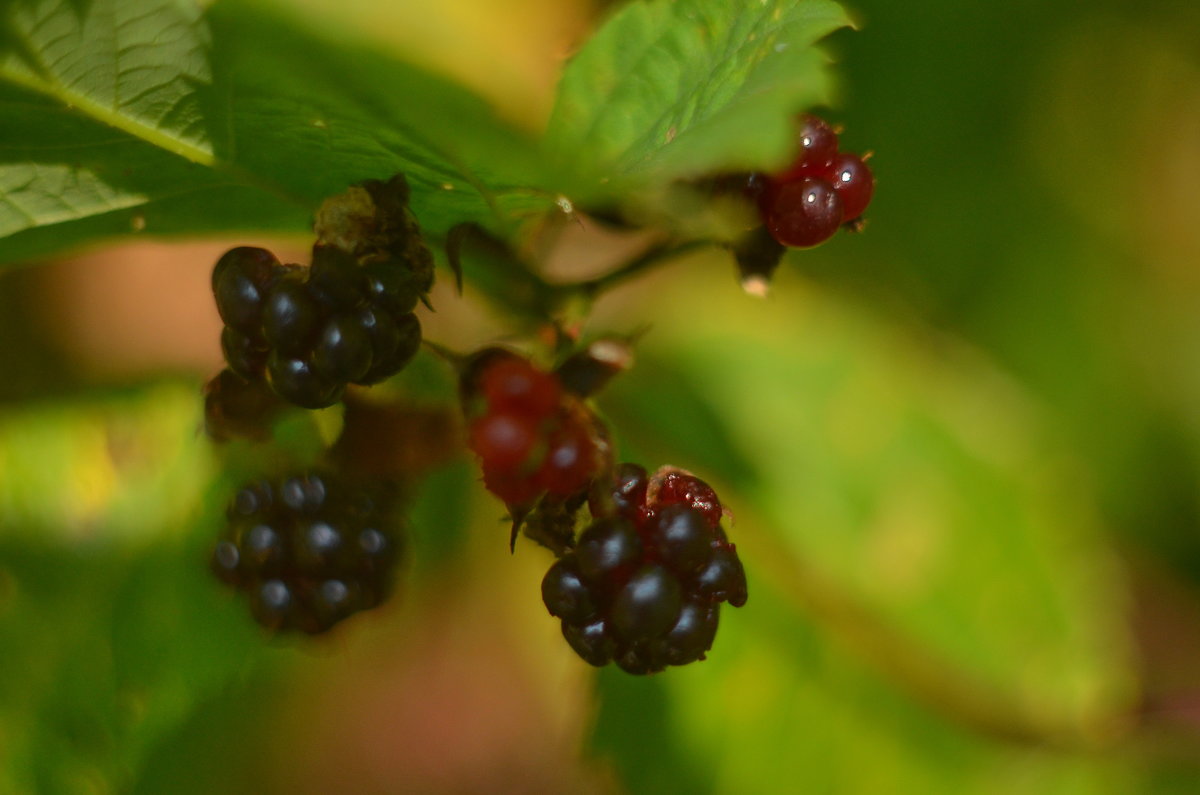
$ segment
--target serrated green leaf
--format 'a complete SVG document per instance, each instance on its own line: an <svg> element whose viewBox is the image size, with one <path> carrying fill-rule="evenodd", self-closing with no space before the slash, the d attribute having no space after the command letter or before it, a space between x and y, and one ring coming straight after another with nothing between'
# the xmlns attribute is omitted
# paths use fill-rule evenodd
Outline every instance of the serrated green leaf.
<svg viewBox="0 0 1200 795"><path fill-rule="evenodd" d="M0 131L0 261L26 260L100 237L140 231L155 234L258 228L306 230L311 213L322 199L354 182L406 172L413 191L412 206L425 227L436 234L461 221L504 225L510 212L546 203L523 188L538 183L539 161L529 136L500 121L485 103L464 89L358 41L328 39L326 32L309 29L284 3L227 0L201 13L199 5L183 0L96 0L82 5L65 0L30 0L5 7L0 16L0 114L8 121Z"/></svg>
<svg viewBox="0 0 1200 795"><path fill-rule="evenodd" d="M566 167L582 173L576 196L613 195L632 186L657 186L671 179L726 170L779 166L793 143L790 115L828 97L822 55L812 44L850 21L840 6L829 0L766 0L750 4L725 0L660 0L628 4L574 56L563 76L547 134L549 150Z"/></svg>

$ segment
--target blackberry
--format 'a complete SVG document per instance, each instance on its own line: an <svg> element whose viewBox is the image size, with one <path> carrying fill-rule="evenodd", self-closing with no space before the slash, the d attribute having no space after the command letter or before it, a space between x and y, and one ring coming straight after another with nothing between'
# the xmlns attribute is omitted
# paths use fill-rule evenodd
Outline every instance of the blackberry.
<svg viewBox="0 0 1200 795"><path fill-rule="evenodd" d="M466 365L459 387L468 421L468 447L479 457L486 488L506 502L514 516L525 514L542 494L564 499L578 496L586 500L589 484L608 448L599 425L578 396L565 391L555 375L510 352L490 348L475 355Z"/></svg>
<svg viewBox="0 0 1200 795"><path fill-rule="evenodd" d="M278 350L271 354L267 362L267 380L271 387L279 396L292 403L303 408L315 409L327 407L337 402L344 388L344 384L322 378L312 367L305 358L283 356Z"/></svg>
<svg viewBox="0 0 1200 795"><path fill-rule="evenodd" d="M213 548L210 566L219 580L247 594L253 618L268 630L320 634L348 616L381 604L390 589L391 574L401 550L393 496L382 490L356 490L326 476L311 473L250 484L239 490L227 509L228 526Z"/></svg>
<svg viewBox="0 0 1200 795"><path fill-rule="evenodd" d="M413 311L432 285L432 258L421 239L419 228L406 207L407 186L401 175L387 183L371 182L325 202L317 216L318 242L313 246L311 266L283 266L266 250L239 246L222 256L214 269L212 283L220 315L226 324L220 340L229 368L246 379L266 381L279 397L305 408L324 408L338 401L348 384L372 385L395 375L409 363L419 349L422 328Z"/></svg>
<svg viewBox="0 0 1200 795"><path fill-rule="evenodd" d="M747 600L745 574L735 550L719 524L723 511L716 493L703 481L681 470L666 467L651 477L638 465L623 464L615 468L607 485L593 489L588 501L595 520L549 570L542 583L543 602L551 614L561 620L563 634L573 650L587 662L598 667L613 662L629 673L646 674L704 659L716 636L721 601L740 608Z"/></svg>
<svg viewBox="0 0 1200 795"><path fill-rule="evenodd" d="M650 564L640 569L619 588L611 603L610 614L611 625L618 637L630 644L650 641L670 630L678 620L683 601L683 592L678 577L661 565Z"/></svg>
<svg viewBox="0 0 1200 795"><path fill-rule="evenodd" d="M263 303L261 318L262 336L274 350L286 355L303 355L311 346L313 336L322 319L323 311L310 292L309 285L299 273L277 280L271 287Z"/></svg>
<svg viewBox="0 0 1200 795"><path fill-rule="evenodd" d="M681 503L675 503L663 507L647 533L649 542L657 549L661 560L674 570L683 573L692 573L708 563L712 553L712 533L705 516L691 506Z"/></svg>
<svg viewBox="0 0 1200 795"><path fill-rule="evenodd" d="M232 249L224 254L214 266L211 283L219 314L226 325L252 334L257 326L265 289L271 280L274 268L279 264L274 255L265 249L244 246Z"/></svg>
<svg viewBox="0 0 1200 795"><path fill-rule="evenodd" d="M373 362L373 349L371 331L365 327L361 316L343 314L330 319L323 327L312 350L312 367L326 380L336 382L356 382L366 376Z"/></svg>

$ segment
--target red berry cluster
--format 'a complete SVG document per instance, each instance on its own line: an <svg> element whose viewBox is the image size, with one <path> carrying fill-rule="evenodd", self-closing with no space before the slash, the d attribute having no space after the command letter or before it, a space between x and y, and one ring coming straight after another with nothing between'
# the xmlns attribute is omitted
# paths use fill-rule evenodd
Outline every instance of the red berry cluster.
<svg viewBox="0 0 1200 795"><path fill-rule="evenodd" d="M767 177L758 196L758 207L764 224L774 239L784 246L803 248L815 246L832 236L840 225L857 221L868 206L874 190L874 178L863 157L852 153L838 151L838 135L827 122L811 114L802 116L799 137L800 151L791 165L782 172Z"/></svg>
<svg viewBox="0 0 1200 795"><path fill-rule="evenodd" d="M746 580L740 560L720 525L723 512L717 495L706 483L681 470L665 469L651 478L641 466L624 463L616 469L612 483L594 493L588 503L596 520L581 534L574 549L561 557L548 571L542 583L543 600L550 614L562 620L562 633L575 652L588 663L600 667L612 661L629 673L646 674L704 659L716 635L721 601L740 608L747 600Z"/></svg>
<svg viewBox="0 0 1200 795"><path fill-rule="evenodd" d="M528 505L544 493L564 497L584 492L596 471L599 454L594 421L579 399L565 391L556 375L536 368L530 361L507 351L492 350L478 356L464 386L468 419L468 446L481 460L485 487L512 507Z"/></svg>

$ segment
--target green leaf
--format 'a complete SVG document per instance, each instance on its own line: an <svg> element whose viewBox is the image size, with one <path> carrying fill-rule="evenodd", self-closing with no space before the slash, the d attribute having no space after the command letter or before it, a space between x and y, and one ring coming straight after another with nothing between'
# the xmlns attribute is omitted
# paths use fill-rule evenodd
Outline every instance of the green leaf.
<svg viewBox="0 0 1200 795"><path fill-rule="evenodd" d="M1020 389L978 356L913 329L873 318L793 282L765 302L733 294L722 280L699 279L694 262L687 278L673 278L671 302L662 302L654 333L645 342L701 382L727 431L761 467L758 478L725 500L738 520L731 531L754 582L768 581L803 614L815 614L907 689L955 717L988 730L1031 735L1095 736L1133 695L1129 642L1120 614L1125 584L1095 519L1096 506L1047 417ZM722 321L719 327L696 325L696 306Z"/></svg>
<svg viewBox="0 0 1200 795"><path fill-rule="evenodd" d="M24 0L0 11L0 112L7 121L0 133L0 261L26 260L100 237L142 231L158 235L236 229L307 229L310 214L322 199L354 182L406 172L413 191L412 205L425 227L436 234L463 220L503 226L513 213L546 203L523 188L538 183L539 161L529 136L500 121L489 106L470 92L379 50L375 43L328 39L327 32L308 28L286 4L226 0L201 13L198 4L184 0L148 0L134 4L116 0Z"/></svg>
<svg viewBox="0 0 1200 795"><path fill-rule="evenodd" d="M719 473L733 485L751 483L757 476L758 462L738 444L723 416L708 398L705 383L677 366L671 359L641 350L633 368L616 379L600 393L597 399L619 444L618 448L623 460L640 460L653 469L660 465L678 466L698 472Z"/></svg>
<svg viewBox="0 0 1200 795"><path fill-rule="evenodd" d="M548 147L562 166L584 174L575 195L617 195L630 187L659 185L672 179L727 170L778 166L794 143L790 117L800 110L827 99L828 90L822 55L812 43L850 22L840 6L829 0L766 0L749 4L726 0L659 0L629 4L601 28L570 62L563 76L547 134Z"/></svg>
<svg viewBox="0 0 1200 795"><path fill-rule="evenodd" d="M788 792L989 793L1012 791L1094 793L1138 790L1140 770L1126 758L1073 754L995 741L939 719L872 673L868 664L828 641L821 628L791 612L783 595L759 586L744 609L722 609L720 629L710 659L646 679L607 669L599 677L599 713L592 739L593 751L615 764L629 792Z"/></svg>
<svg viewBox="0 0 1200 795"><path fill-rule="evenodd" d="M411 505L407 506L407 523L413 561L412 568L419 576L440 577L444 568L463 547L466 540L473 486L478 477L473 463L459 459L435 470L422 480Z"/></svg>
<svg viewBox="0 0 1200 795"><path fill-rule="evenodd" d="M0 609L0 641L21 653L0 663L4 686L0 691L0 720L9 750L0 762L0 789L7 791L79 791L83 782L105 781L109 790L124 792L159 738L174 731L208 698L269 655L240 605L221 592L205 567L206 539L197 535L198 544L157 543L135 552L116 544L87 548L0 538L0 576L6 589Z"/></svg>
<svg viewBox="0 0 1200 795"><path fill-rule="evenodd" d="M210 446L198 432L202 425L202 408L196 384L188 382L163 382L152 387L115 395L91 394L84 398L15 406L0 413L0 512L8 520L0 535L42 537L148 539L174 533L188 526L214 470Z"/></svg>

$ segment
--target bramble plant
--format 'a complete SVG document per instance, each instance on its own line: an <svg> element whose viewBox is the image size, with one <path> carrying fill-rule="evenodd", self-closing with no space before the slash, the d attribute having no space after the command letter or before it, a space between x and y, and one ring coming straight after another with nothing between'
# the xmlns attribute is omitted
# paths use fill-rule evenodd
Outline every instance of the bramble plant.
<svg viewBox="0 0 1200 795"><path fill-rule="evenodd" d="M54 785L72 764L111 787L174 788L162 748L187 748L208 707L247 689L248 669L273 677L316 648L335 657L421 588L429 592L469 544L487 551L487 571L521 571L521 608L532 605L557 665L595 680L599 706L589 748L610 757L635 791L689 790L719 767L748 791L772 791L762 755L785 756L811 724L841 727L784 777L826 755L849 759L884 733L856 702L880 702L926 729L1090 749L1107 738L1128 696L1122 644L1109 615L1062 620L1108 598L1098 579L1105 551L1046 538L1045 526L1087 539L1088 512L1069 496L1051 505L1028 475L1040 449L1007 413L975 421L1015 430L1002 456L981 455L963 416L975 418L991 373L969 361L969 378L939 380L917 345L806 294L794 279L811 256L833 259L871 235L876 161L858 131L837 126L832 68L823 41L852 22L833 0L634 0L610 11L564 60L545 124L516 125L475 91L341 24L320 5L268 0L11 0L0 14L0 262L37 263L100 242L218 235L229 249L213 264L210 286L224 368L177 391L139 391L122 410L160 424L181 464L144 478L152 507L125 508L130 527L173 530L162 541L114 541L107 569L73 558L70 578L90 585L46 595L92 622L77 640L16 620L17 634L65 659L95 655L113 670L58 672L105 742L64 744L20 728L60 709L53 688L30 673L27 700L0 708L0 742L31 753L0 768L0 789ZM499 332L448 341L438 318L456 312L498 318ZM1024 606L1020 621L970 615L954 594L986 586L989 603ZM553 269L604 236L627 243L597 271ZM34 554L0 561L0 622L9 582L42 565ZM948 506L925 536L914 504L930 492ZM893 755L936 779L941 747L913 758L898 744ZM302 240L305 262L282 261L264 240ZM847 764L861 791L880 789L867 765ZM975 547L937 522L983 527ZM100 612L104 587L121 591L112 613ZM148 651L162 637L172 641L162 661ZM902 556L920 576L886 568ZM541 584L520 566L535 556ZM618 290L634 309L612 312ZM864 393L887 397L862 410Z"/></svg>

